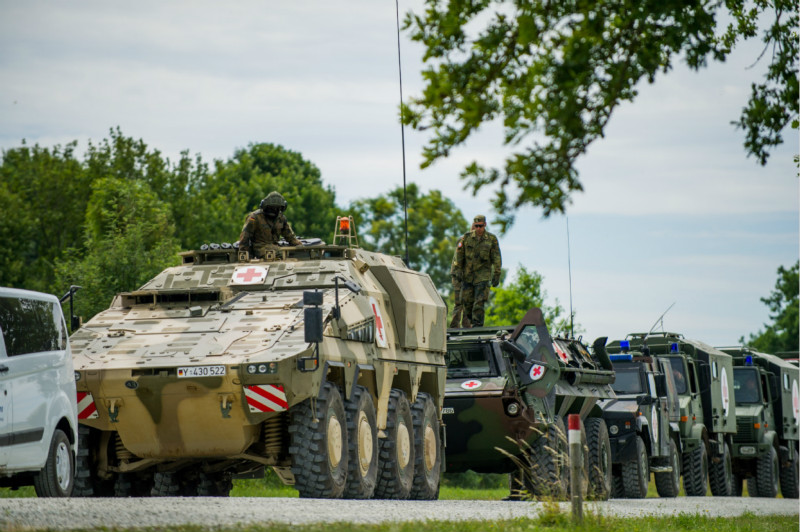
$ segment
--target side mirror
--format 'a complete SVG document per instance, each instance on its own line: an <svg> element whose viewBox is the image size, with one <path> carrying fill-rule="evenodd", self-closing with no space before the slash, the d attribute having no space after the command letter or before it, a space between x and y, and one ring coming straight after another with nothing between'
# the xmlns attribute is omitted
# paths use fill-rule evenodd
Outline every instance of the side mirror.
<svg viewBox="0 0 800 532"><path fill-rule="evenodd" d="M318 307L304 308L304 338L307 343L318 343L323 341L323 328L322 309Z"/></svg>
<svg viewBox="0 0 800 532"><path fill-rule="evenodd" d="M668 397L668 392L666 380L666 376L662 373L663 374L655 374L654 379L656 388L656 392L657 396L662 397Z"/></svg>

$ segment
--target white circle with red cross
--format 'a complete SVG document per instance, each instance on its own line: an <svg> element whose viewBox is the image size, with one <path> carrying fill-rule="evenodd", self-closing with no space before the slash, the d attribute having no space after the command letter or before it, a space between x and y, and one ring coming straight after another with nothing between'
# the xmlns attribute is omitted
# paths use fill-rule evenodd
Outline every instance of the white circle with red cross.
<svg viewBox="0 0 800 532"><path fill-rule="evenodd" d="M797 380L793 380L792 387L792 401L794 418L796 423L800 421L800 394L798 390L798 385Z"/></svg>
<svg viewBox="0 0 800 532"><path fill-rule="evenodd" d="M384 323L380 307L377 302L373 297L370 297L369 302L375 317L375 333L376 343L381 347L387 347L388 344L386 336L385 324Z"/></svg>
<svg viewBox="0 0 800 532"><path fill-rule="evenodd" d="M260 266L242 266L235 269L232 276L231 281L232 284L241 285L263 284L267 277L268 271L268 267Z"/></svg>
<svg viewBox="0 0 800 532"><path fill-rule="evenodd" d="M659 436L659 422L657 414L657 410L654 404L651 408L651 424L653 441L657 443Z"/></svg>
<svg viewBox="0 0 800 532"><path fill-rule="evenodd" d="M467 390L472 390L477 389L481 387L482 383L481 381L475 379L471 379L460 384L461 388Z"/></svg>
<svg viewBox="0 0 800 532"><path fill-rule="evenodd" d="M531 368L529 372L530 379L533 381L538 381L544 376L546 369L545 367L539 364L534 364Z"/></svg>
<svg viewBox="0 0 800 532"><path fill-rule="evenodd" d="M729 391L727 374L726 369L722 366L721 373L721 390L723 413L724 416L728 416L730 403Z"/></svg>

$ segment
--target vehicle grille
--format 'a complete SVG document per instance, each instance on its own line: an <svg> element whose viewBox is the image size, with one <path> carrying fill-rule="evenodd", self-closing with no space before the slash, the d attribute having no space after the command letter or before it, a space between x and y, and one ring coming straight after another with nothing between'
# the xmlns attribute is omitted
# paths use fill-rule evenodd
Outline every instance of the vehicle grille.
<svg viewBox="0 0 800 532"><path fill-rule="evenodd" d="M733 439L734 442L741 443L751 442L755 441L755 429L753 425L753 419L750 417L737 419L737 432Z"/></svg>

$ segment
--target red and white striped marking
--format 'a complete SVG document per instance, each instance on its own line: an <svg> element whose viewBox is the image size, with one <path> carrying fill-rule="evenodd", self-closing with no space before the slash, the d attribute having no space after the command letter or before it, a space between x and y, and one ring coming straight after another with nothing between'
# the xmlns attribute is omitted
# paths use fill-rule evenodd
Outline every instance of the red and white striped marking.
<svg viewBox="0 0 800 532"><path fill-rule="evenodd" d="M554 349L556 353L563 362L567 363L569 362L569 358L568 356L558 343L554 341L553 343Z"/></svg>
<svg viewBox="0 0 800 532"><path fill-rule="evenodd" d="M268 412L278 412L288 410L288 404L283 386L279 385L254 385L245 387L245 393L246 399L251 413Z"/></svg>
<svg viewBox="0 0 800 532"><path fill-rule="evenodd" d="M77 392L78 414L78 419L96 419L99 417L93 397L89 392Z"/></svg>

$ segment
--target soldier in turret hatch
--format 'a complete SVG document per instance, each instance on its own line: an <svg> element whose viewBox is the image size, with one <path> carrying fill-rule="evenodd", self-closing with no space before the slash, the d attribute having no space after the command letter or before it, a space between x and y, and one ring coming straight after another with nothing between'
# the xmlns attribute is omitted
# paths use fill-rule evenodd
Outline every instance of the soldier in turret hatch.
<svg viewBox="0 0 800 532"><path fill-rule="evenodd" d="M473 221L472 230L458 241L454 263L450 271L461 275L461 300L472 327L482 327L484 322L484 307L489 295L490 285L495 287L499 285L502 263L498 240L495 235L485 231L486 223L485 215L477 215Z"/></svg>
<svg viewBox="0 0 800 532"><path fill-rule="evenodd" d="M268 246L276 246L282 237L291 245L296 246L302 245L301 241L296 237L287 219L283 213L286 209L288 203L283 196L276 191L272 191L261 202L258 210L252 212L247 217L239 239L239 249L248 251L250 255L259 258L264 256Z"/></svg>

